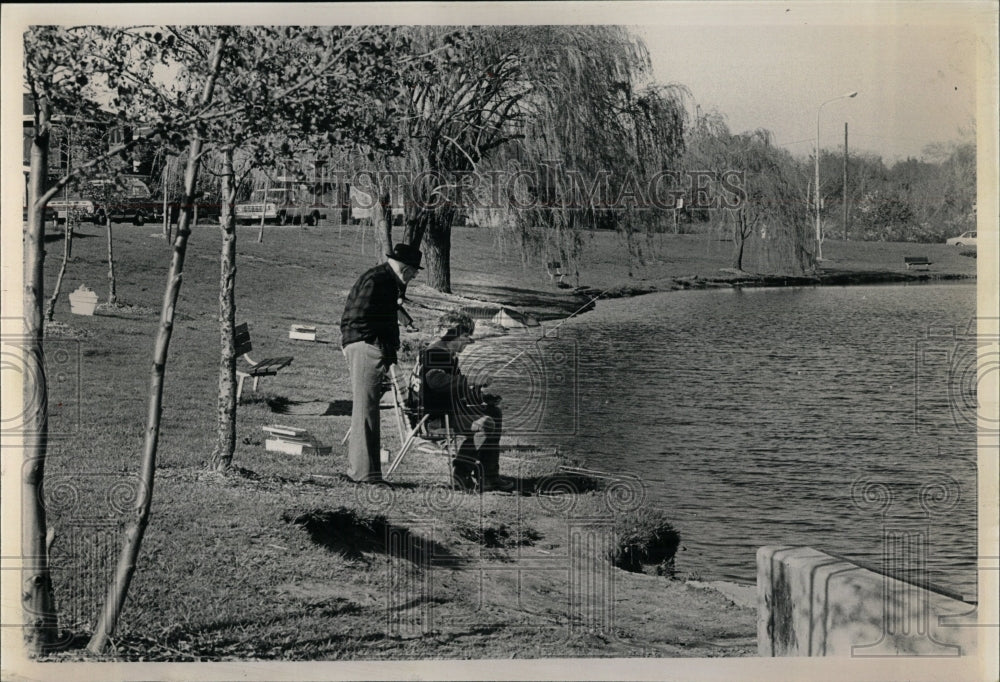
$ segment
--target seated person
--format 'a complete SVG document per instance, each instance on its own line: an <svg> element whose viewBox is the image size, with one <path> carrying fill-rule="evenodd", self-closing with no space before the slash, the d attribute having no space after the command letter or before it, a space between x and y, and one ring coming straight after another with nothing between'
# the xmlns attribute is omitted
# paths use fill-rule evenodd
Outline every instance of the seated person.
<svg viewBox="0 0 1000 682"><path fill-rule="evenodd" d="M453 464L453 485L466 490L513 490L513 484L502 480L499 475L499 443L502 426L502 415L498 396L483 393L483 389L489 384L489 379L479 384L472 384L459 368L458 356L473 340L474 322L466 313L448 312L441 317L438 324L441 336L421 351L411 379L409 399L413 408L430 416L429 421L442 418L447 413L453 431L466 437Z"/></svg>

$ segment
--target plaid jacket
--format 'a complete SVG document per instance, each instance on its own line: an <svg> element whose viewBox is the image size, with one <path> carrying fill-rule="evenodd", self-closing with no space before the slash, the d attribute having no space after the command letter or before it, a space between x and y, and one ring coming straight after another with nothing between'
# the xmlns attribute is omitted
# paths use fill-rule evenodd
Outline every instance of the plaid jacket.
<svg viewBox="0 0 1000 682"><path fill-rule="evenodd" d="M384 352L394 357L399 345L399 329L397 317L400 282L387 262L367 270L357 281L349 293L341 321L342 347L360 340L381 346Z"/></svg>

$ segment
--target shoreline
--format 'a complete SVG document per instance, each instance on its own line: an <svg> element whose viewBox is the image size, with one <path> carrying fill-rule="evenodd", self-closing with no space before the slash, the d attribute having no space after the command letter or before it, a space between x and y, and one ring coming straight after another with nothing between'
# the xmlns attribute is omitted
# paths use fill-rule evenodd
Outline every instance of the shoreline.
<svg viewBox="0 0 1000 682"><path fill-rule="evenodd" d="M602 289L590 285L553 291L523 289L513 294L504 288L475 285L469 293L442 294L418 283L414 288L417 296L430 299L441 298L464 307L495 308L497 312L504 307L532 315L539 321L553 321L588 312L593 309L597 301L637 297L651 294L681 291L720 289L813 287L952 283L976 283L976 275L951 272L934 273L922 272L917 273L884 271L834 271L818 275L798 276L734 274L727 276L704 276L696 274L643 283L627 283L615 285ZM461 285L454 288L461 290Z"/></svg>
<svg viewBox="0 0 1000 682"><path fill-rule="evenodd" d="M698 289L725 288L775 288L817 286L858 286L878 284L932 283L941 281L976 280L976 276L957 273L906 273L886 271L882 272L854 272L843 271L809 276L796 276L737 274L733 277L703 277L697 274L686 277L673 278L672 283L665 286L655 284L645 286L625 285L604 293L603 298L619 298L671 291ZM585 288L585 294L596 290L592 288Z"/></svg>

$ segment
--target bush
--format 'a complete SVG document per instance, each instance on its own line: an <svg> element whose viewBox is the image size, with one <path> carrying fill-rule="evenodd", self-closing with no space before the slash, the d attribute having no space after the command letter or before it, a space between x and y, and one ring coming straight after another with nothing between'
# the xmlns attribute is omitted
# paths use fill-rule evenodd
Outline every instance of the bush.
<svg viewBox="0 0 1000 682"><path fill-rule="evenodd" d="M641 509L616 518L614 527L616 543L610 554L611 561L617 567L633 572L643 572L644 566L654 566L664 568L671 562L680 544L680 535L668 521L664 512L653 509Z"/></svg>

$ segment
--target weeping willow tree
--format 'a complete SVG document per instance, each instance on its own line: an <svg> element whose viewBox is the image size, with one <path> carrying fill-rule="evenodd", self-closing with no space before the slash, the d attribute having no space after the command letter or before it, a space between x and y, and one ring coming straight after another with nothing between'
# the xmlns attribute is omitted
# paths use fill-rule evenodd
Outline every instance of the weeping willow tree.
<svg viewBox="0 0 1000 682"><path fill-rule="evenodd" d="M768 274L800 275L812 270L815 265L804 197L808 195L797 176L795 161L788 152L773 146L770 130L762 129L736 134L730 132L723 117L716 112L698 113L690 135L686 158L689 168L709 172L709 193L713 202L713 210L721 219L714 221L718 228L729 233L733 243L732 268L742 271L748 244L755 244L755 270Z"/></svg>
<svg viewBox="0 0 1000 682"><path fill-rule="evenodd" d="M641 235L653 233L666 215L664 203L651 190L683 153L688 91L683 85L642 85L649 77L650 65L645 45L620 26L547 26L507 28L502 40L520 45L526 78L531 84L524 134L504 151L504 162L515 169L533 171L534 186L513 187L512 212L503 224L512 232L523 253L538 253L548 260L561 261L576 273L587 230L598 228L615 229L625 238L629 271L644 260Z"/></svg>
<svg viewBox="0 0 1000 682"><path fill-rule="evenodd" d="M400 124L406 151L396 159L370 157L373 167L397 172L406 213L403 242L421 245L426 257L428 284L442 291L451 291L451 229L459 215L473 207L488 214L519 247L523 258L537 254L572 264L584 246L584 230L599 227L617 228L626 236L630 255L641 257L641 250L631 242L635 231L655 224L657 215L648 195L649 179L678 157L683 146L685 88L678 86L641 86L649 74L649 60L644 45L623 28L611 26L494 26L465 29L414 27L406 30L410 57L399 59L407 111ZM387 187L376 186L375 194L385 199Z"/></svg>
<svg viewBox="0 0 1000 682"><path fill-rule="evenodd" d="M503 44L492 27L456 30L445 27L411 27L404 36L411 55L400 60L399 65L406 110L401 119L401 134L406 150L396 159L381 158L382 168L400 172L405 212L404 243L423 245L429 285L443 292L451 291L451 230L461 205L462 177L478 171L486 159L519 134L524 111L521 102L530 89L522 74L523 61L515 44ZM385 199L385 187L377 185L373 195ZM379 162L377 154L369 160Z"/></svg>

